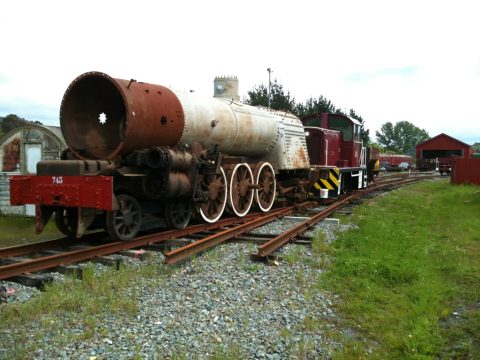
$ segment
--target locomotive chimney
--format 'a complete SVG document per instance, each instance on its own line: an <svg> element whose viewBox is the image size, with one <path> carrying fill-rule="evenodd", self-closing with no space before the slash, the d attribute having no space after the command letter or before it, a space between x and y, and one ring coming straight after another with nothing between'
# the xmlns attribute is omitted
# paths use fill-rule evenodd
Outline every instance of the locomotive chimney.
<svg viewBox="0 0 480 360"><path fill-rule="evenodd" d="M227 77L224 76L220 77L215 77L214 82L214 97L225 98L231 99L239 101L240 100L238 88L238 81L237 77Z"/></svg>

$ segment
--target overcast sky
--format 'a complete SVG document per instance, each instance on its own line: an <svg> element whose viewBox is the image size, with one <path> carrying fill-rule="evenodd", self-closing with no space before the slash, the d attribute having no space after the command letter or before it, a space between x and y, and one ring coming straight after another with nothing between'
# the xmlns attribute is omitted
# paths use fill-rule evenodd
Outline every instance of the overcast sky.
<svg viewBox="0 0 480 360"><path fill-rule="evenodd" d="M255 85L268 84L268 66L273 70L272 79L277 79L299 102L322 95L344 110L353 109L362 116L373 140L375 131L385 122L408 121L428 132L432 137L443 132L467 143L480 142L480 118L478 108L480 96L480 3L476 1L384 1L357 0L345 1L280 1L245 0L239 1L180 0L170 1L23 1L0 2L0 116L13 114L49 125L59 125L58 114L63 93L71 81L83 72L97 70L117 78L130 79L164 85L180 90L192 90L207 95L213 95L213 78L218 75L236 75L239 79L242 99Z"/></svg>

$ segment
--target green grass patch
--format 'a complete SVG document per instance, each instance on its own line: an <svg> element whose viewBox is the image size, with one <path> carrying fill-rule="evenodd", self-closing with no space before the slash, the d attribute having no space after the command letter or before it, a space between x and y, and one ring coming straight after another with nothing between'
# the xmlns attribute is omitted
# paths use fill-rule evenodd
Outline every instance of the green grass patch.
<svg viewBox="0 0 480 360"><path fill-rule="evenodd" d="M55 345L60 346L79 340L86 340L106 335L106 329L102 324L104 316L113 313L117 316L133 317L138 313L139 307L138 299L147 288L141 285L143 279L148 279L148 287L157 287L166 280L174 268L165 266L152 259L138 267L125 267L121 266L119 272L112 268L101 272L95 272L92 265L84 269L82 281L69 276L62 282L56 282L46 286L45 291L25 303L14 303L7 306L0 306L0 315L3 333L16 334L12 337L0 336L0 347L9 350L8 358L33 358L33 354L42 347L44 334L48 333ZM81 328L82 332L72 333L69 329L72 323ZM30 329L35 329L32 336L23 334L30 334Z"/></svg>
<svg viewBox="0 0 480 360"><path fill-rule="evenodd" d="M341 300L337 305L341 326L350 328L353 335L343 349L336 354L335 358L420 359L451 358L480 359L480 192L477 186L453 186L445 181L435 181L410 186L369 201L355 211L351 220L360 227L342 234L326 249L333 261L317 286L340 295Z"/></svg>
<svg viewBox="0 0 480 360"><path fill-rule="evenodd" d="M0 247L6 247L47 240L64 237L57 229L52 218L45 228L41 235L35 235L35 219L30 217L16 216L0 216Z"/></svg>

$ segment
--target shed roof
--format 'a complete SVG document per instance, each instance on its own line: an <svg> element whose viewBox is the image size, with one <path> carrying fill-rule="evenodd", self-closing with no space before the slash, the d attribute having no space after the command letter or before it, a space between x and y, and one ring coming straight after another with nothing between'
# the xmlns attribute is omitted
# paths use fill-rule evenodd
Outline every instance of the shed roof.
<svg viewBox="0 0 480 360"><path fill-rule="evenodd" d="M435 136L416 145L416 147L421 147L429 143L437 141L441 138L445 138L450 141L455 142L459 144L464 147L471 147L471 145L469 145L444 133L442 133L440 134Z"/></svg>
<svg viewBox="0 0 480 360"><path fill-rule="evenodd" d="M61 143L65 145L65 141L60 127L56 126L50 126L34 124L26 124L19 127L14 128L5 134L0 138L0 144L7 140L11 135L22 130L35 129L43 132L49 135L56 140Z"/></svg>

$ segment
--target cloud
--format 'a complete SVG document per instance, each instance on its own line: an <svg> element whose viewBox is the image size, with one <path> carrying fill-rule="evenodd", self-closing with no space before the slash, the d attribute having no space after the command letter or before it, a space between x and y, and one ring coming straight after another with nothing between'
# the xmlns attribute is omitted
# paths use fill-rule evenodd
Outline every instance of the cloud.
<svg viewBox="0 0 480 360"><path fill-rule="evenodd" d="M0 73L0 84L5 84L11 81L10 77L5 74Z"/></svg>
<svg viewBox="0 0 480 360"><path fill-rule="evenodd" d="M411 65L407 66L398 68L384 68L367 71L347 74L346 80L355 83L366 82L380 78L391 77L409 77L413 76L417 73L418 67Z"/></svg>

